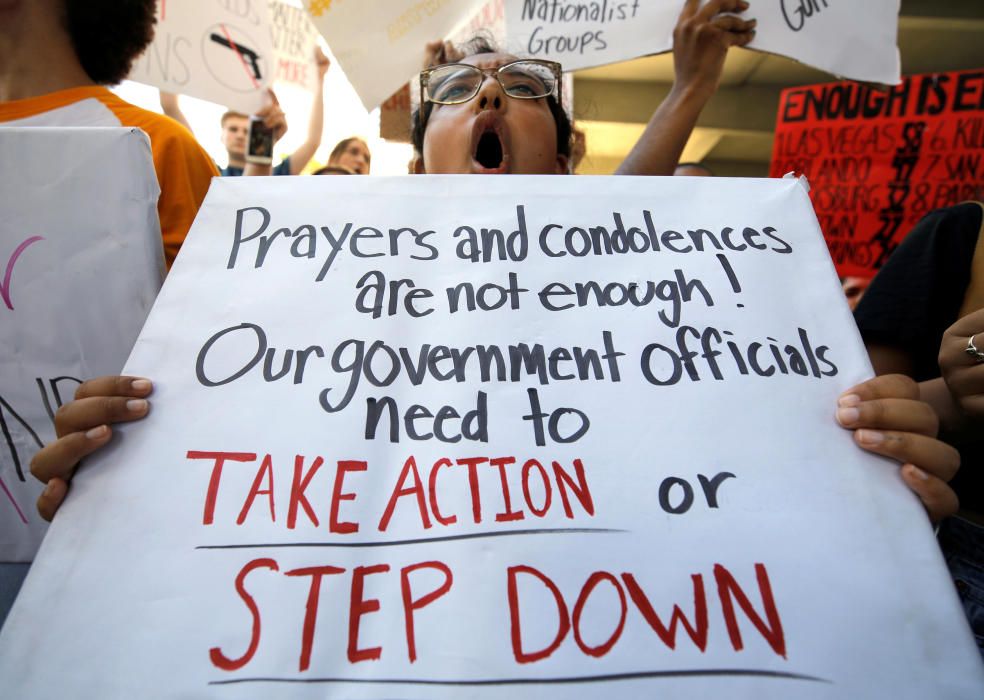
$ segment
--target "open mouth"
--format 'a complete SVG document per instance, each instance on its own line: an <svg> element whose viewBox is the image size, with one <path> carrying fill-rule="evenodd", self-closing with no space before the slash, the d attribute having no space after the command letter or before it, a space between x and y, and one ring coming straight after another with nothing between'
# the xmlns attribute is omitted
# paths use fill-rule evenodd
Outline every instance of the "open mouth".
<svg viewBox="0 0 984 700"><path fill-rule="evenodd" d="M474 122L473 131L473 172L481 174L498 174L510 172L509 133L506 123L492 110L479 114Z"/></svg>
<svg viewBox="0 0 984 700"><path fill-rule="evenodd" d="M502 165L503 161L504 153L501 140L498 134L492 130L487 130L481 134L477 144L474 156L475 160L484 168L489 169L497 169Z"/></svg>

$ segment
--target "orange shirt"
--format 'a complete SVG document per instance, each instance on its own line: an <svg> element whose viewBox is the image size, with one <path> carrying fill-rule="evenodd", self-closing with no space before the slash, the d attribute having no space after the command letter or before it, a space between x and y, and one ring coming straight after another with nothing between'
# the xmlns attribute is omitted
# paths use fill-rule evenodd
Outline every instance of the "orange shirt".
<svg viewBox="0 0 984 700"><path fill-rule="evenodd" d="M213 162L187 129L168 117L139 108L123 100L102 86L86 86L59 91L38 97L0 103L0 122L10 126L120 126L141 128L149 137L160 191L158 210L167 265L171 264L185 238L209 187L211 178L220 175Z"/></svg>

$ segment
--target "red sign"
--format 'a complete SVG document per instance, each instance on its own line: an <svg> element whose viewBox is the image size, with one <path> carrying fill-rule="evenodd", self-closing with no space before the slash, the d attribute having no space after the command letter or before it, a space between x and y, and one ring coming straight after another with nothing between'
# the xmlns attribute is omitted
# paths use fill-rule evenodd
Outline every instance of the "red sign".
<svg viewBox="0 0 984 700"><path fill-rule="evenodd" d="M411 121L412 103L410 91L410 83L402 87L385 101L380 107L380 137L386 140L407 143L412 142L411 127Z"/></svg>
<svg viewBox="0 0 984 700"><path fill-rule="evenodd" d="M910 76L885 93L857 83L833 83L785 89L781 95L770 175L776 178L792 171L807 176L811 187L810 195L839 275L872 276L918 220L929 211L970 199L982 199L984 184L984 69Z"/></svg>

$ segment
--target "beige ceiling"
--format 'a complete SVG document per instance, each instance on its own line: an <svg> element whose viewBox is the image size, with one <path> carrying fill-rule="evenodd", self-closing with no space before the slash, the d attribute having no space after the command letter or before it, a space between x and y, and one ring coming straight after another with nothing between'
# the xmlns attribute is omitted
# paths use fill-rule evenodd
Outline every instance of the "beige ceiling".
<svg viewBox="0 0 984 700"><path fill-rule="evenodd" d="M704 110L681 160L706 162L719 175L767 176L780 90L786 87L832 81L832 76L783 57L741 49L730 50L720 88ZM577 72L574 81L574 107L579 126L587 133L587 154L578 171L582 173L611 174L637 139L656 107L669 91L673 78L672 56L665 54ZM904 74L979 68L984 67L984 0L902 0L898 40Z"/></svg>

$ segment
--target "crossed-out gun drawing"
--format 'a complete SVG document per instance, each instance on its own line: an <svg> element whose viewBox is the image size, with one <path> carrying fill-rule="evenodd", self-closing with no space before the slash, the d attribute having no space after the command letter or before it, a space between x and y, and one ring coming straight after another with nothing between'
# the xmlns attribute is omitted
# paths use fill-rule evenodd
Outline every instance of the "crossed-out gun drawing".
<svg viewBox="0 0 984 700"><path fill-rule="evenodd" d="M210 39L220 45L233 50L244 59L248 61L252 70L255 80L260 81L262 78L258 60L259 56L255 51L237 42L216 33L210 33Z"/></svg>

